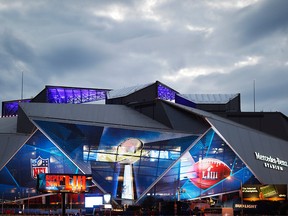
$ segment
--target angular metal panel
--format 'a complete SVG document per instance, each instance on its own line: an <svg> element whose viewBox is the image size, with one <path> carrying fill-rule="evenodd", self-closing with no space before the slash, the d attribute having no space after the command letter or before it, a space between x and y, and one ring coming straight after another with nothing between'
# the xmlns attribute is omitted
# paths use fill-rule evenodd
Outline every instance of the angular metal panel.
<svg viewBox="0 0 288 216"><path fill-rule="evenodd" d="M220 134L227 142L235 152L252 171L258 179L262 182L266 184L286 184L288 181L288 166L282 166L276 163L271 163L265 159L262 160L256 159L256 154L258 153L263 156L274 158L278 158L282 160L287 162L288 160L287 154L288 142L282 140L268 135L261 132L227 120L219 118L213 118L209 117L208 120L216 129ZM281 166L283 169L281 171Z"/></svg>
<svg viewBox="0 0 288 216"><path fill-rule="evenodd" d="M115 105L93 104L58 104L36 103L26 103L20 105L24 111L30 119L42 119L61 122L81 122L85 124L112 126L112 125L117 126L139 128L143 129L172 130L164 125L134 110L124 105Z"/></svg>

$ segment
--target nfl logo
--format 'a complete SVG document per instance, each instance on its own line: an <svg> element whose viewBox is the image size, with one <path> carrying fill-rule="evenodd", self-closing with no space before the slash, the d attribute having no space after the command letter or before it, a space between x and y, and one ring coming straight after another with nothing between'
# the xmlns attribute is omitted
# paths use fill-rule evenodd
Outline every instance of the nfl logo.
<svg viewBox="0 0 288 216"><path fill-rule="evenodd" d="M38 158L34 159L30 159L31 169L31 176L33 179L37 179L37 175L41 173L49 173L49 158L46 159L42 159L39 155Z"/></svg>

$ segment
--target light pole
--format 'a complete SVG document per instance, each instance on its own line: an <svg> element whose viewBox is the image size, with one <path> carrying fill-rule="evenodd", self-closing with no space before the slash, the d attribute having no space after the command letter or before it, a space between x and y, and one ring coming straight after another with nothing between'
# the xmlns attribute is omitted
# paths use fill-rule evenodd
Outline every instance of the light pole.
<svg viewBox="0 0 288 216"><path fill-rule="evenodd" d="M4 191L2 194L2 216L4 213Z"/></svg>
<svg viewBox="0 0 288 216"><path fill-rule="evenodd" d="M242 184L242 180L230 175L230 176L227 177L228 180L229 178L229 180L233 178L234 179L240 182L240 191L241 205L241 216L243 216L243 197Z"/></svg>

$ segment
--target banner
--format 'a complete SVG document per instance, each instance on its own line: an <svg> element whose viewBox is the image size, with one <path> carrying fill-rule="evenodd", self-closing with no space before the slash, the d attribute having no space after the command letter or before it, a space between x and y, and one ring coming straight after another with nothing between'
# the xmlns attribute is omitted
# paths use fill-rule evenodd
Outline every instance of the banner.
<svg viewBox="0 0 288 216"><path fill-rule="evenodd" d="M261 201L259 200L277 201L286 200L287 196L287 185L274 185L270 184L272 185L243 185L242 189L243 199L245 201Z"/></svg>
<svg viewBox="0 0 288 216"><path fill-rule="evenodd" d="M92 184L92 177L91 175L71 174L50 174L40 173L42 174L38 174L37 181L37 190L41 192L55 193L60 192L66 192L79 193L88 192L89 188Z"/></svg>

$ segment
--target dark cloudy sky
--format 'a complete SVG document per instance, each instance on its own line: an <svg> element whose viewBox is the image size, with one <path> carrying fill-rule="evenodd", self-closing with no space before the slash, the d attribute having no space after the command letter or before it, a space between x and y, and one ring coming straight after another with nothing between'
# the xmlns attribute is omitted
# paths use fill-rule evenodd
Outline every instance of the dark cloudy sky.
<svg viewBox="0 0 288 216"><path fill-rule="evenodd" d="M255 80L256 98L256 111L279 111L288 116L288 0L121 0L97 0L93 1L77 0L21 0L0 0L0 101L19 99L21 95L21 74L24 73L24 98L34 97L47 85L53 85L116 89L159 81L182 93L241 93L242 111L253 111L253 84Z"/></svg>

